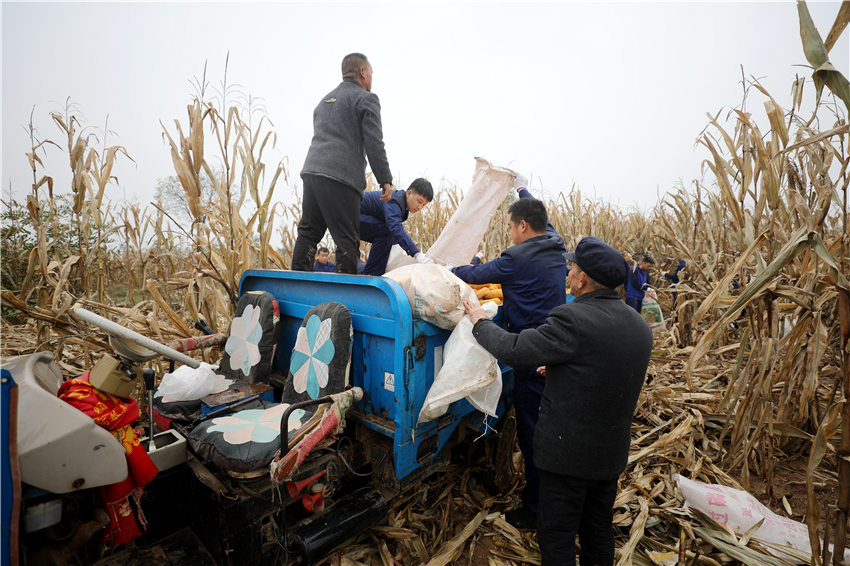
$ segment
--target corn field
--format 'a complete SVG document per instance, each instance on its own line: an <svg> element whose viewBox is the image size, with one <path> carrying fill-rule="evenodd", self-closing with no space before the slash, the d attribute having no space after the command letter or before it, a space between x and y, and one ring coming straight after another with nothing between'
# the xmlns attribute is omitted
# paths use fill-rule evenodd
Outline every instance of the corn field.
<svg viewBox="0 0 850 566"><path fill-rule="evenodd" d="M626 211L584 196L577 186L546 202L552 223L571 249L584 236L598 236L628 256L647 249L665 270L684 260L687 265L675 289L658 272L652 275L667 324L657 335L648 377L634 420L631 454L616 504L617 564L785 564L743 533L733 533L708 517L684 510L670 475L675 474L750 491L771 509L807 524L813 550L800 561L822 565L832 561L827 544L845 548L850 498L850 242L848 203L850 180L850 88L841 73L824 68L828 53L850 16L847 2L825 42L816 33L803 3L800 12L803 45L815 78L797 78L787 99L767 92L755 78L748 81L745 101L709 114L697 141L704 155L703 180L672 187L649 212ZM42 139L30 127L32 184L25 201L3 201L2 250L2 356L51 350L67 378L86 371L106 345L106 336L69 316L75 302L161 342L196 335L191 323L203 317L215 330L225 330L233 313L241 274L249 268L287 269L301 206L274 204L274 192L293 191L294 179L285 162L267 164L264 156L276 144L276 134L260 106L231 96L226 80L212 99L202 83L181 117L161 126L193 220L189 225L175 221L162 204L115 204L115 162L133 159L127 147L107 145L89 135L74 104L52 114L53 136ZM439 473L439 478L395 501L386 526L377 527L326 559L327 564L540 564L540 553L533 536L510 527L499 514L516 504L518 476L498 495L477 485L473 471L487 464L471 462L468 467ZM424 250L433 243L462 198L462 187L443 184L431 204L406 222L407 231ZM480 250L491 260L510 244L505 202L492 219ZM72 172L71 187L54 187L52 174L63 162ZM211 179L216 196L207 203L201 199L201 172ZM813 117L800 113L806 95L820 100ZM62 159L47 160L47 145L62 150Z"/></svg>

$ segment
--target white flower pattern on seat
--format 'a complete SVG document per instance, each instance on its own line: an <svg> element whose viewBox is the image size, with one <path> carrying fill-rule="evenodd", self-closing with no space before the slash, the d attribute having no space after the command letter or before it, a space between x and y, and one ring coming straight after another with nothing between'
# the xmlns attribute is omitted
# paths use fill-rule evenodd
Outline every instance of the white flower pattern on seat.
<svg viewBox="0 0 850 566"><path fill-rule="evenodd" d="M289 404L283 403L267 409L252 409L240 411L232 415L212 419L208 432L221 432L225 441L234 445L244 444L248 442L269 443L279 437L280 431L280 421ZM303 409L295 409L290 416L288 423L288 432L298 430L302 425L301 420L306 413Z"/></svg>
<svg viewBox="0 0 850 566"><path fill-rule="evenodd" d="M293 376L293 388L298 393L307 392L311 399L317 399L321 389L328 385L329 371L328 366L335 356L335 347L330 338L332 327L332 318L321 320L318 316L312 315L305 325L299 328L295 345L291 356L290 371Z"/></svg>
<svg viewBox="0 0 850 566"><path fill-rule="evenodd" d="M230 366L233 371L240 370L247 376L252 368L261 360L258 344L262 336L262 327L259 321L261 310L253 305L247 305L240 316L233 319L230 334L225 345L225 350L230 356Z"/></svg>

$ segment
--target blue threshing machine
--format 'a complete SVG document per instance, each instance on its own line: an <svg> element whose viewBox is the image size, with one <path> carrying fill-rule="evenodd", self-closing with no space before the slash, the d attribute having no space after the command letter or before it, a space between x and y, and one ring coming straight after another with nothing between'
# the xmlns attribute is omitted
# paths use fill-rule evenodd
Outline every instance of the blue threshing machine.
<svg viewBox="0 0 850 566"><path fill-rule="evenodd" d="M274 484L267 475L248 483L234 480L197 456L157 477L147 488L141 504L148 518L149 530L139 541L140 547L157 545L177 532L190 531L192 540L216 565L270 563L278 559L281 546L300 555L303 563L312 562L352 536L382 519L391 497L421 481L448 463L452 447L496 430L512 388L512 370L502 367L503 393L497 414L500 418L486 417L464 400L453 403L443 417L417 425L417 419L427 393L443 363L443 351L450 332L414 318L408 298L396 282L380 277L251 269L243 274L239 289L239 297L251 291L267 291L277 300L280 314L279 335L270 383L280 394L287 376L290 358L302 320L311 308L325 302L339 302L349 309L353 328L350 385L362 389L363 397L346 414L346 467L339 466L338 447L325 442L312 452L294 480L308 483L321 472L327 497L325 509L316 515L300 509L298 498L283 496L283 501L274 501ZM23 473L22 517L29 508L77 496L81 493L50 494L42 490L27 490L27 474ZM34 533L21 528L21 554L53 526L43 522ZM72 511L84 506L63 504L62 524L86 519L67 515ZM78 492L89 491L95 485L83 485ZM12 375L19 384L27 375ZM4 502L10 493L4 481ZM8 526L10 517L3 516L3 524ZM19 414L19 420L35 416Z"/></svg>

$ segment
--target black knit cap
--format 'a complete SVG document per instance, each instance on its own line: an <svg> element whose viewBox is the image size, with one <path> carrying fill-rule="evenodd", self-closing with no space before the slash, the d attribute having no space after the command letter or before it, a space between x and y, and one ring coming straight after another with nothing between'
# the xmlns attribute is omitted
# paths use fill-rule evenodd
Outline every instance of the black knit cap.
<svg viewBox="0 0 850 566"><path fill-rule="evenodd" d="M578 243L574 252L569 252L565 254L566 259L574 263L591 278L597 282L609 288L615 288L620 285L624 284L628 270L628 265L624 257L614 248L597 238L593 237L585 237Z"/></svg>

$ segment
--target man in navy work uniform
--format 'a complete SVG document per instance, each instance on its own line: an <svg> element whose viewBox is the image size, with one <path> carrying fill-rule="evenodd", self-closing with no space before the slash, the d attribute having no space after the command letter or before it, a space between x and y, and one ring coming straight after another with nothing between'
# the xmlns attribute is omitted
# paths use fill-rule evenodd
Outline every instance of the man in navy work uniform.
<svg viewBox="0 0 850 566"><path fill-rule="evenodd" d="M625 285L626 297L626 303L639 313L642 313L642 304L646 291L649 287L649 271L655 263L654 259L645 252L640 252L633 256L634 262L629 271Z"/></svg>
<svg viewBox="0 0 850 566"><path fill-rule="evenodd" d="M527 188L527 181L524 177L520 176L517 181L517 191L520 199L529 198L535 198ZM560 238L560 236L550 221L547 220L547 224L546 233ZM566 256L566 249L564 249L565 258ZM569 267L567 270L567 275L569 272Z"/></svg>
<svg viewBox="0 0 850 566"><path fill-rule="evenodd" d="M368 259L362 273L366 275L375 275L379 276L384 274L392 245L399 244L408 255L415 257L420 263L433 263L426 255L422 253L407 233L402 223L408 218L409 214L418 212L433 199L433 188L430 182L423 178L417 178L411 184L407 191L399 190L394 191L390 199L385 202L380 199L380 194L376 191L366 192L360 207L360 217L361 239L372 243Z"/></svg>
<svg viewBox="0 0 850 566"><path fill-rule="evenodd" d="M330 250L326 247L319 247L316 256L316 261L313 268L313 271L320 272L336 272L336 265L329 261Z"/></svg>
<svg viewBox="0 0 850 566"><path fill-rule="evenodd" d="M371 93L372 67L365 55L358 53L346 55L342 62L343 81L319 102L313 113L314 135L301 172L304 188L301 219L292 253L292 270L312 271L317 245L328 229L336 245L338 272L356 274L360 240L359 209L367 183L365 174L366 158L378 183L382 188L382 200L389 200L392 194L392 178L383 140L380 105L377 95Z"/></svg>
<svg viewBox="0 0 850 566"><path fill-rule="evenodd" d="M678 322L678 314L676 311L678 294L676 291L677 287L680 282L679 273L686 267L686 263L684 259L679 259L678 263L674 270L670 272L665 271L661 272L664 277L671 282L670 286L672 290L672 305L671 309L674 314L674 320Z"/></svg>
<svg viewBox="0 0 850 566"><path fill-rule="evenodd" d="M510 205L508 223L513 246L503 251L500 257L480 265L455 267L452 272L467 283L501 283L503 294L503 318L508 332L517 333L543 324L549 312L566 301L566 264L564 243L554 230L547 231L548 217L544 204L539 200L532 198L521 198ZM516 527L530 529L536 526L539 483L539 475L535 465L533 437L546 378L536 373L536 361L514 360L514 403L516 412L518 442L524 459L526 484L522 493L522 507L506 514L506 519Z"/></svg>
<svg viewBox="0 0 850 566"><path fill-rule="evenodd" d="M646 321L620 299L615 289L626 279L628 264L619 252L596 238L585 237L568 256L571 266L569 282L576 301L555 308L542 326L510 334L485 317L481 308L469 302L465 305L474 324L473 334L478 342L499 360L508 364L535 362L545 366L546 379L534 441L535 460L540 472L540 499L538 511L538 537L544 566L576 565L575 538L578 533L581 548L580 565L613 565L615 547L612 521L618 478L626 466L630 442L630 429L639 393L644 382L652 347L652 333Z"/></svg>

